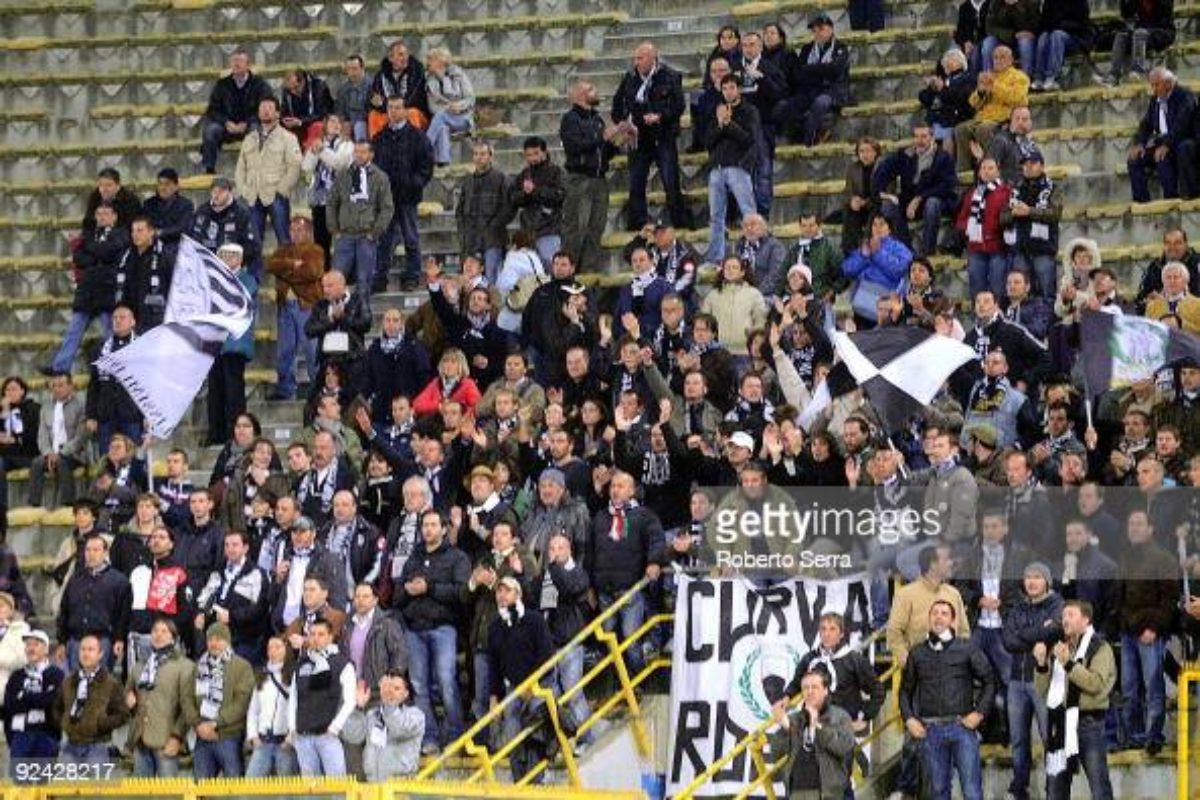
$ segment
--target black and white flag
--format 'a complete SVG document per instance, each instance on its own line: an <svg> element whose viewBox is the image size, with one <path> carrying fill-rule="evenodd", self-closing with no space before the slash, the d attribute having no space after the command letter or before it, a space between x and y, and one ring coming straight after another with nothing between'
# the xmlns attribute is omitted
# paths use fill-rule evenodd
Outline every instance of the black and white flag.
<svg viewBox="0 0 1200 800"><path fill-rule="evenodd" d="M117 378L146 418L150 432L155 438L165 439L169 437L200 390L216 356L227 338L242 336L252 326L254 301L228 266L207 249L185 235L180 241L163 323L123 348L96 361L97 370Z"/></svg>
<svg viewBox="0 0 1200 800"><path fill-rule="evenodd" d="M1200 337L1171 327L1160 321L1129 315L1115 315L1098 311L1085 311L1080 321L1081 357L1087 388L1093 396L1108 390L1127 387L1137 382L1152 379L1161 368L1185 361L1200 362Z"/></svg>
<svg viewBox="0 0 1200 800"><path fill-rule="evenodd" d="M850 334L838 331L832 335L838 362L815 392L812 400L801 414L800 422L806 429L821 411L837 397L861 387L889 431L904 427L910 419L931 402L943 384L956 369L975 358L975 352L963 343L920 327L899 326L878 328Z"/></svg>

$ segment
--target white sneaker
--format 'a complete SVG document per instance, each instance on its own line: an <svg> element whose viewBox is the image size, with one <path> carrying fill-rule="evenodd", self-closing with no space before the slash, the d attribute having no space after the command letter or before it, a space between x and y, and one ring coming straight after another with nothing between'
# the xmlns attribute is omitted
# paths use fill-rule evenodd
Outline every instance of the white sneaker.
<svg viewBox="0 0 1200 800"><path fill-rule="evenodd" d="M1030 86L1030 90L1034 92L1041 92L1043 89L1043 82L1039 80L1034 80Z"/></svg>
<svg viewBox="0 0 1200 800"><path fill-rule="evenodd" d="M1045 92L1057 91L1061 89L1061 87L1057 81L1052 79L1042 83L1042 90Z"/></svg>

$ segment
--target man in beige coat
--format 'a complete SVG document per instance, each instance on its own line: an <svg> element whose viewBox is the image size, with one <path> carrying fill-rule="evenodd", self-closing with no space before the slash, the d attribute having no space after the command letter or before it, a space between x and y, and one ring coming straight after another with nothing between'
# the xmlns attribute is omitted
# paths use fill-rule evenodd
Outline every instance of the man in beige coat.
<svg viewBox="0 0 1200 800"><path fill-rule="evenodd" d="M269 213L278 245L290 244L290 195L299 179L302 156L297 138L279 124L280 116L278 101L271 96L261 100L258 107L259 128L247 134L243 140L235 171L235 182L250 211L251 219L261 242L264 234L264 215Z"/></svg>
<svg viewBox="0 0 1200 800"><path fill-rule="evenodd" d="M195 665L180 653L174 623L167 619L159 619L153 625L150 633L152 650L149 656L134 667L126 679L126 704L132 715L129 728L128 748L134 759L134 776L139 777L176 777L179 773L178 757L186 740L187 724L184 712L184 698L194 691Z"/></svg>

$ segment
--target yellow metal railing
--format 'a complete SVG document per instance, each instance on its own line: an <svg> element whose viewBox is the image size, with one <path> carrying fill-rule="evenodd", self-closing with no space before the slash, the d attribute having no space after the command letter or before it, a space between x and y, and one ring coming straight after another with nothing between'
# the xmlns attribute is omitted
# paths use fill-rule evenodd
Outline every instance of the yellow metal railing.
<svg viewBox="0 0 1200 800"><path fill-rule="evenodd" d="M1192 684L1200 681L1200 662L1186 662L1181 670L1177 682L1178 691L1177 698L1177 737L1176 750L1177 796L1178 800L1188 800L1190 796L1190 782L1193 752L1190 746L1190 701Z"/></svg>
<svg viewBox="0 0 1200 800"><path fill-rule="evenodd" d="M772 777L786 764L787 755L767 764L764 751L767 741L766 731L775 723L770 716L744 737L728 752L711 764L680 792L674 796L674 800L689 800L717 774L748 751L755 768L755 776L736 797L744 798L761 789L769 800L776 800ZM879 679L891 683L891 691L886 718L866 737L855 748L861 750L880 738L884 731L899 723L898 694L900 671L897 663L891 664ZM859 647L869 647L885 633L882 629L875 632L862 643ZM789 699L789 708L794 708L802 702L802 697L797 695Z"/></svg>
<svg viewBox="0 0 1200 800"><path fill-rule="evenodd" d="M417 777L424 780L435 778L455 758L474 760L479 766L466 779L467 784L497 784L496 766L533 735L540 723L531 724L506 741L495 751L475 741L482 733L485 737L491 725L502 720L505 709L519 697L536 697L545 702L551 727L558 744L569 783L573 787L580 787L580 778L573 748L579 737L589 731L606 715L622 704L628 709L637 748L643 757L650 757L652 748L635 689L654 673L670 667L670 658L654 658L636 675L629 674L623 655L632 646L640 647L645 636L656 627L673 619L673 614L665 613L648 617L639 628L623 641L603 627L636 597L648 584L648 579L643 579L597 616L594 620L465 732L461 737L423 767ZM542 685L570 651L594 636L609 651L574 686L566 687L557 701L552 690ZM570 737L562 730L558 711L610 667L614 670L618 683L617 692L593 709L587 719L578 721L578 729ZM516 781L518 785L527 785L551 765L544 757Z"/></svg>
<svg viewBox="0 0 1200 800"><path fill-rule="evenodd" d="M591 791L557 787L531 787L400 780L381 783L360 783L352 779L282 778L195 781L181 779L133 779L103 783L72 784L68 783L31 787L5 787L0 790L0 800L43 800L139 797L196 800L203 798L249 797L343 797L347 800L416 800L420 798L452 798L466 800L489 798L496 800L644 800L642 791Z"/></svg>

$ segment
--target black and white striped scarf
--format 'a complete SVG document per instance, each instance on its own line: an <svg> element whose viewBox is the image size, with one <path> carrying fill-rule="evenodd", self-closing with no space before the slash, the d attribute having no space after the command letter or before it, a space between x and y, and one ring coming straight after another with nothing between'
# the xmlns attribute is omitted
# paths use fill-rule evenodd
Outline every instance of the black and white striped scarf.
<svg viewBox="0 0 1200 800"><path fill-rule="evenodd" d="M197 664L196 693L198 698L211 704L210 709L219 709L223 701L225 673L228 663L232 660L233 652L231 647L227 647L223 653L215 657L207 653L199 659Z"/></svg>
<svg viewBox="0 0 1200 800"><path fill-rule="evenodd" d="M1051 666L1052 674L1046 702L1048 714L1048 733L1046 747L1046 774L1053 777L1067 771L1073 773L1078 767L1079 744L1078 735L1080 689L1068 681L1067 671L1055 658ZM1082 636L1072 660L1078 664L1084 662L1095 632L1090 624Z"/></svg>
<svg viewBox="0 0 1200 800"><path fill-rule="evenodd" d="M156 685L159 669L172 655L175 646L173 642L164 648L153 650L144 665L137 682L137 690L153 690Z"/></svg>
<svg viewBox="0 0 1200 800"><path fill-rule="evenodd" d="M78 677L75 695L70 709L69 716L72 722L79 722L82 718L85 706L89 695L90 685L98 676L101 671L97 668L89 673L82 669L78 670Z"/></svg>
<svg viewBox="0 0 1200 800"><path fill-rule="evenodd" d="M987 198L992 192L998 189L1000 185L1000 181L991 181L977 184L972 194L970 205L970 214L967 226L968 241L978 243L983 241L983 227Z"/></svg>

